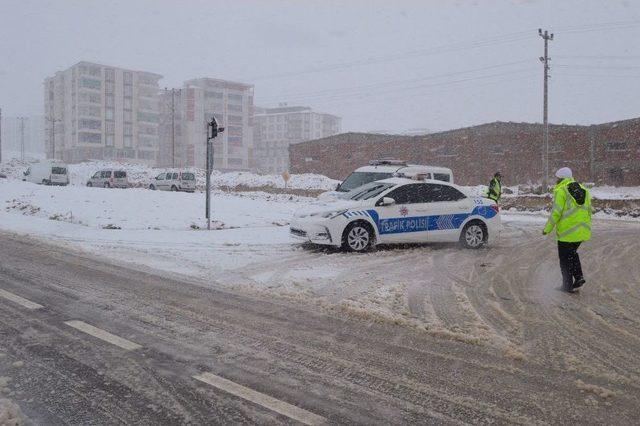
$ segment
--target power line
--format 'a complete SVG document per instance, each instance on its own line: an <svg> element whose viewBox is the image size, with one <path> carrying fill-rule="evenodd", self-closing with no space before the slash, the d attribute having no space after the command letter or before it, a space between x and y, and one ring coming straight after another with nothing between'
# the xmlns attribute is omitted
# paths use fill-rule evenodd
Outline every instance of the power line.
<svg viewBox="0 0 640 426"><path fill-rule="evenodd" d="M318 97L336 95L347 95L353 92L364 90L376 89L390 86L417 83L424 81L433 80L476 72L511 66L531 62L528 60L522 60L488 66L470 69L433 75L429 76L410 79L390 81L358 86L354 86L310 92L293 93L278 95L278 98L274 97L261 100L262 103L277 102L285 99L289 100L299 98L306 99Z"/></svg>
<svg viewBox="0 0 640 426"><path fill-rule="evenodd" d="M470 42L460 42L442 45L431 48L416 49L378 57L353 61L331 64L304 70L250 77L241 80L250 81L283 78L326 71L330 71L404 59L408 58L460 51L511 43L532 38L530 29L522 31L493 36ZM573 34L634 28L640 26L640 20L632 20L628 21L617 21L556 28L556 32L561 31L565 34Z"/></svg>
<svg viewBox="0 0 640 426"><path fill-rule="evenodd" d="M437 83L419 85L415 86L391 89L369 93L339 95L311 98L299 99L306 101L311 101L324 104L336 102L343 104L355 101L359 102L363 99L373 98L383 96L385 100L389 100L394 99L387 94L394 94L405 91L414 91L433 88L453 86L468 82L494 78L509 75L525 73L531 75L536 71L532 68L526 68L507 72L455 80ZM397 98L406 99L416 97L424 96L424 93L417 93L413 95L403 95ZM501 78L498 82L492 82L490 84L501 83L507 80ZM479 84L474 84L473 88L480 86Z"/></svg>
<svg viewBox="0 0 640 426"><path fill-rule="evenodd" d="M468 50L496 45L506 44L531 38L530 31L521 31L513 33L506 34L470 42L460 42L437 46L433 48L423 49L416 49L383 56L346 62L331 64L309 69L268 75L258 76L242 79L248 81L274 79L314 73L337 70L386 62L415 57L427 56L442 53L449 53L464 50Z"/></svg>
<svg viewBox="0 0 640 426"><path fill-rule="evenodd" d="M599 59L606 60L604 59L611 60L635 60L640 59L640 55L555 55L556 58L573 59L583 59L590 60Z"/></svg>
<svg viewBox="0 0 640 426"><path fill-rule="evenodd" d="M580 69L584 69L607 70L607 69L614 70L621 70L630 69L628 70L640 69L640 66L628 65L630 66L611 66L605 65L607 66L599 65L581 65L579 64L575 65L561 64L557 64L556 67L561 68Z"/></svg>

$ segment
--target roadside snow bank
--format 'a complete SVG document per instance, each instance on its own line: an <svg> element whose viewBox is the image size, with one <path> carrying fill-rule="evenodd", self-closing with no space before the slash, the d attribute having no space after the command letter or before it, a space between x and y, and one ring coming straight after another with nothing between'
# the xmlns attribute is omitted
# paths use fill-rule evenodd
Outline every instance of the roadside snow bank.
<svg viewBox="0 0 640 426"><path fill-rule="evenodd" d="M97 171L107 169L126 170L129 181L134 187L142 187L147 188L153 179L163 171L174 170L170 168L153 168L145 165L108 161L89 161L68 166L70 183L77 186L85 186L90 177ZM214 188L234 188L238 187L253 188L285 188L284 179L279 175L261 175L249 172L223 172L213 170L211 181ZM286 187L291 189L312 190L319 190L324 191L334 189L339 182L322 175L312 174L301 174L299 175L292 175ZM4 173L7 177L21 180L23 173L28 167L30 163L14 159L0 165L0 173ZM205 184L206 174L203 169L195 168L187 168L196 175L196 182L199 188L204 188Z"/></svg>
<svg viewBox="0 0 640 426"><path fill-rule="evenodd" d="M148 229L156 230L163 229L183 230L204 228L205 224L204 215L205 193L183 193L152 191L139 188L121 189L114 189L79 187L48 187L20 181L10 181L2 179L0 183L0 208L6 212L77 224L94 228L133 230ZM274 226L282 226L287 224L300 203L310 199L280 194L250 193L230 194L215 190L212 194L212 216L215 228Z"/></svg>
<svg viewBox="0 0 640 426"><path fill-rule="evenodd" d="M0 398L0 425L5 426L19 426L26 425L27 421L20 408L17 404L7 399Z"/></svg>

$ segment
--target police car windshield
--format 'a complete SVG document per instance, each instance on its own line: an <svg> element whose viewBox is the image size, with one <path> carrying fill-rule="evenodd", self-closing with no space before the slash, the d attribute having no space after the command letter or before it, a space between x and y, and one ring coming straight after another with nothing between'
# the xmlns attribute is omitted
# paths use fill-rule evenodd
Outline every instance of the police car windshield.
<svg viewBox="0 0 640 426"><path fill-rule="evenodd" d="M349 192L340 198L354 200L366 200L377 196L388 189L395 186L395 184L389 183L376 182L372 182L357 188Z"/></svg>
<svg viewBox="0 0 640 426"><path fill-rule="evenodd" d="M343 192L348 192L359 187L374 181L385 179L392 177L392 173L386 172L354 172L348 176L340 186L338 191Z"/></svg>

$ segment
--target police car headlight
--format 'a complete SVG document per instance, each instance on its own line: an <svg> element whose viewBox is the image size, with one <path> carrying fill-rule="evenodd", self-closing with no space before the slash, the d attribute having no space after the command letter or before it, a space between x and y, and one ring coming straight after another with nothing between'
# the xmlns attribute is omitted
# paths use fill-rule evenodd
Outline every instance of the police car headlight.
<svg viewBox="0 0 640 426"><path fill-rule="evenodd" d="M322 213L320 217L332 219L341 215L346 212L347 212L347 209L343 209L341 210L331 211Z"/></svg>

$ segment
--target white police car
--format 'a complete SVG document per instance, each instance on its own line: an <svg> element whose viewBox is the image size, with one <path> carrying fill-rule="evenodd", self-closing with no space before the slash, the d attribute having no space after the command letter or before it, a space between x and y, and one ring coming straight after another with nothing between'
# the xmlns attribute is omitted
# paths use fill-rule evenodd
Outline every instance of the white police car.
<svg viewBox="0 0 640 426"><path fill-rule="evenodd" d="M479 248L498 237L501 229L499 209L495 202L486 198L469 196L457 185L435 180L417 180L399 177L375 181L352 190L339 200L317 204L309 211L297 213L291 221L290 232L292 236L311 243L341 247L346 250L359 252L364 251L377 244L440 242L460 242L468 248Z"/></svg>
<svg viewBox="0 0 640 426"><path fill-rule="evenodd" d="M385 179L400 175L422 175L426 178L441 181L453 183L453 174L450 168L423 165L407 164L405 161L384 159L382 160L370 160L369 165L358 168L347 177L344 181L339 184L335 190L325 192L319 195L318 199L322 201L328 201L343 197L347 193L358 187L374 181Z"/></svg>

